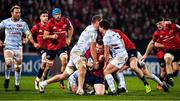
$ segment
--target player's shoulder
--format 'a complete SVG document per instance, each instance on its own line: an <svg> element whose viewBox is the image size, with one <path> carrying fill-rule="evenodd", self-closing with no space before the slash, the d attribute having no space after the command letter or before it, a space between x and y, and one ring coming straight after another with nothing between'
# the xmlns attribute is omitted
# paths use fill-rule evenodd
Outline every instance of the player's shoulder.
<svg viewBox="0 0 180 101"><path fill-rule="evenodd" d="M85 29L85 30L90 31L95 31L96 33L96 28L92 25L88 25Z"/></svg>
<svg viewBox="0 0 180 101"><path fill-rule="evenodd" d="M18 22L23 23L21 24L27 25L27 24L24 20L20 19L19 20Z"/></svg>
<svg viewBox="0 0 180 101"><path fill-rule="evenodd" d="M11 21L11 18L7 18L3 20L0 22L5 22L6 23Z"/></svg>

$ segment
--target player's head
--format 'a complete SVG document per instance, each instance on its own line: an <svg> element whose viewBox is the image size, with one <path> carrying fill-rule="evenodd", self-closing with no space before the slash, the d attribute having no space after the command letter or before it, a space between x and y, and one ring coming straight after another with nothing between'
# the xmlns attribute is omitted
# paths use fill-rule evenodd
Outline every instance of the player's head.
<svg viewBox="0 0 180 101"><path fill-rule="evenodd" d="M48 19L48 11L46 10L42 10L40 13L40 18L41 22L46 23L47 23Z"/></svg>
<svg viewBox="0 0 180 101"><path fill-rule="evenodd" d="M12 8L10 10L12 17L14 20L19 20L21 15L21 7L17 5L16 5L12 6Z"/></svg>
<svg viewBox="0 0 180 101"><path fill-rule="evenodd" d="M162 30L163 29L163 25L164 19L163 17L159 17L156 22L156 27L157 25L158 30Z"/></svg>
<svg viewBox="0 0 180 101"><path fill-rule="evenodd" d="M94 27L98 29L99 27L99 23L102 19L103 18L99 15L94 15L91 20L91 24L92 23Z"/></svg>
<svg viewBox="0 0 180 101"><path fill-rule="evenodd" d="M54 8L52 11L52 15L58 22L60 20L61 16L61 9L57 8Z"/></svg>
<svg viewBox="0 0 180 101"><path fill-rule="evenodd" d="M99 31L103 34L105 34L106 30L108 30L110 27L110 23L106 20L102 20L99 24Z"/></svg>
<svg viewBox="0 0 180 101"><path fill-rule="evenodd" d="M97 53L103 53L104 51L103 41L102 40L98 40L96 45L96 49Z"/></svg>

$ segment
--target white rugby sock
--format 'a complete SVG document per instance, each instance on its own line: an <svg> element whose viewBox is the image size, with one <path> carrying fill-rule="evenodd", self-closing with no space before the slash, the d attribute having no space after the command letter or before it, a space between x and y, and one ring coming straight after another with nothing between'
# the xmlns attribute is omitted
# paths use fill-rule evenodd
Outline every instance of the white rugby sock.
<svg viewBox="0 0 180 101"><path fill-rule="evenodd" d="M19 72L15 71L15 85L19 85L20 81L21 71Z"/></svg>
<svg viewBox="0 0 180 101"><path fill-rule="evenodd" d="M124 87L126 90L126 85L123 73L122 72L118 72L117 74L116 72L116 76L118 81L118 88L120 88Z"/></svg>
<svg viewBox="0 0 180 101"><path fill-rule="evenodd" d="M110 74L109 74L105 76L105 78L108 84L111 91L111 92L115 93L116 91L115 84L114 83L114 79L112 75Z"/></svg>
<svg viewBox="0 0 180 101"><path fill-rule="evenodd" d="M11 69L6 67L5 65L5 79L10 79L10 75Z"/></svg>
<svg viewBox="0 0 180 101"><path fill-rule="evenodd" d="M163 83L156 75L152 74L151 75L153 80L162 86L163 84Z"/></svg>

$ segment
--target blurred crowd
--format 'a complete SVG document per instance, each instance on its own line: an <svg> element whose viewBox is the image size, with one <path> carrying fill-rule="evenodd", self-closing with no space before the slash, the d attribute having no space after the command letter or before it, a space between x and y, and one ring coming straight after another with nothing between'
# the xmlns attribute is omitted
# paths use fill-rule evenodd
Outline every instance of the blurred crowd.
<svg viewBox="0 0 180 101"><path fill-rule="evenodd" d="M92 16L96 14L99 14L106 18L110 20L112 25L112 28L116 28L120 29L128 35L128 37L134 41L138 49L142 52L144 52L145 48L146 48L147 44L151 38L153 32L156 28L155 24L156 22L156 18L162 17L166 17L171 18L174 22L179 24L180 18L180 0L0 0L0 21L10 16L9 10L13 4L19 4L22 8L22 19L26 21L27 21L28 24L30 28L36 23L38 22L38 15L42 8L43 9L48 9L51 13L51 11L54 7L58 7L61 8L63 16L68 17L71 21L75 29L74 36L73 44L77 41L78 37L81 32L90 22ZM29 51L30 46L25 51Z"/></svg>

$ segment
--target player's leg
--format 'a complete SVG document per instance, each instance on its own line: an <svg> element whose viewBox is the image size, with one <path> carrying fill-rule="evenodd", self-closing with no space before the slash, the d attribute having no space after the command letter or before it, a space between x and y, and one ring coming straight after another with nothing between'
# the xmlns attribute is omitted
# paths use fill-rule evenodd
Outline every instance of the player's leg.
<svg viewBox="0 0 180 101"><path fill-rule="evenodd" d="M61 74L56 75L47 80L40 82L39 83L39 87L40 93L43 93L46 86L49 84L60 81L60 80L64 80L65 79L74 72L74 67L71 61L71 59L70 59L66 68L64 72Z"/></svg>
<svg viewBox="0 0 180 101"><path fill-rule="evenodd" d="M98 83L100 84L94 84L95 94L96 95L104 95L105 89L105 85L103 84Z"/></svg>
<svg viewBox="0 0 180 101"><path fill-rule="evenodd" d="M6 50L5 48L4 52L5 66L5 75L4 86L5 90L7 90L9 86L10 76L11 68L13 64L13 62L14 52L11 50Z"/></svg>
<svg viewBox="0 0 180 101"><path fill-rule="evenodd" d="M133 71L135 71L138 76L144 84L146 92L147 93L149 93L151 90L150 86L146 79L146 78L141 70L138 66L137 64L138 62L136 57L131 57L129 61L130 61L130 66Z"/></svg>
<svg viewBox="0 0 180 101"><path fill-rule="evenodd" d="M112 73L118 70L118 68L111 64L108 64L106 68L105 67L104 72L105 80L106 80L108 85L110 89L112 94L116 95L116 88L114 83L114 79L111 73Z"/></svg>
<svg viewBox="0 0 180 101"><path fill-rule="evenodd" d="M46 66L46 52L45 52L41 54L41 64L36 77L34 82L35 86L35 89L38 90L39 88L39 83L42 77L44 70L44 69Z"/></svg>
<svg viewBox="0 0 180 101"><path fill-rule="evenodd" d="M120 93L127 92L126 87L125 79L123 73L124 72L118 72L120 71L116 72L116 75L115 73L118 85L117 93L119 94Z"/></svg>
<svg viewBox="0 0 180 101"><path fill-rule="evenodd" d="M166 91L167 93L168 89L167 85L160 80L157 76L149 72L149 71L146 66L145 67L141 69L146 77L153 80L159 84L164 90L165 91Z"/></svg>
<svg viewBox="0 0 180 101"><path fill-rule="evenodd" d="M179 72L179 68L178 61L177 63L176 61L172 63L173 71L174 78L175 76L176 78Z"/></svg>
<svg viewBox="0 0 180 101"><path fill-rule="evenodd" d="M77 70L72 74L70 75L68 79L70 91L74 94L76 94L78 86L77 83L77 81L79 74Z"/></svg>
<svg viewBox="0 0 180 101"><path fill-rule="evenodd" d="M61 73L63 73L67 64L68 56L68 54L66 53L61 53L59 57L61 64ZM60 85L59 83L60 88L65 89L64 82L62 81L60 81Z"/></svg>
<svg viewBox="0 0 180 101"><path fill-rule="evenodd" d="M20 79L21 75L22 63L23 56L22 49L18 50L14 50L15 54L15 61L14 65L15 71L15 86L14 86L16 91L19 91L20 89L19 84L20 86Z"/></svg>
<svg viewBox="0 0 180 101"><path fill-rule="evenodd" d="M86 66L87 62L85 58L84 57L80 57L82 58L78 60L76 64L76 68L77 68L79 73L78 82L78 87L77 94L82 95L84 94L84 92L83 88L86 74L86 71L87 67Z"/></svg>
<svg viewBox="0 0 180 101"><path fill-rule="evenodd" d="M54 60L58 51L56 50L47 50L46 53L47 53L46 58L46 65L44 69L43 75L42 76L42 80L46 80L48 75L48 73L51 67L52 68L54 65Z"/></svg>
<svg viewBox="0 0 180 101"><path fill-rule="evenodd" d="M173 55L169 53L165 53L164 59L165 61L166 66L165 67L167 75L166 77L166 81L169 85L173 86L174 85L173 80L173 75L172 62L174 60L174 56Z"/></svg>

